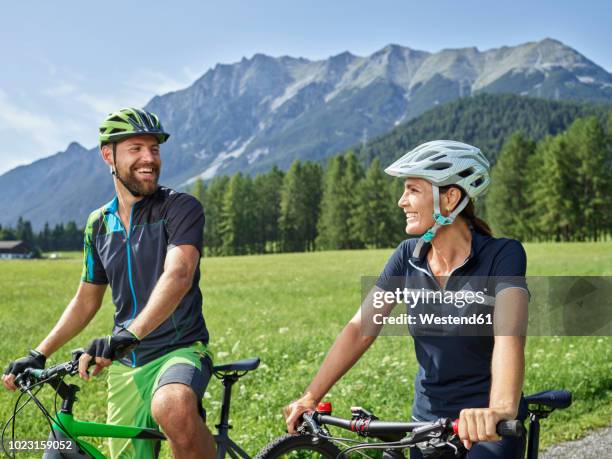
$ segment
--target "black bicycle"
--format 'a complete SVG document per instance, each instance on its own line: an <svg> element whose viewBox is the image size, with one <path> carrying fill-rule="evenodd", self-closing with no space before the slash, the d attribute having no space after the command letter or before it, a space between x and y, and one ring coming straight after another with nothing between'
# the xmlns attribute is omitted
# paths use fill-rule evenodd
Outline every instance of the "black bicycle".
<svg viewBox="0 0 612 459"><path fill-rule="evenodd" d="M75 376L78 372L78 362L83 350L73 351L71 360L43 370L29 368L17 377L15 382L21 393L16 402L12 416L5 425L0 438L2 448L8 457L14 457L16 452L25 448L30 450L37 449L44 450L43 457L49 459L69 457L75 459L103 459L105 455L94 445L81 437L150 439L154 441L167 439L159 430L135 426L112 425L78 420L73 416L73 407L77 399L78 386L64 382L65 376ZM220 418L220 422L215 425L218 433L214 436L217 446L217 459L223 459L228 455L233 459L250 459L249 455L229 437L229 431L232 427L229 423L229 418L232 386L242 377L259 366L260 358L253 358L212 367L214 376L220 380L224 387ZM15 421L18 414L30 400L34 402L48 421L50 433L47 440L28 443L15 439ZM45 384L50 385L61 400L61 409L57 410L57 402L53 414L38 400L37 393ZM11 438L5 442L5 434L12 423ZM22 396L28 396L27 400L20 405Z"/></svg>
<svg viewBox="0 0 612 459"><path fill-rule="evenodd" d="M360 407L353 407L351 420L331 416L331 403L325 402L320 404L315 412L303 414L301 424L296 435L285 435L268 444L256 457L256 459L301 458L319 457L329 459L340 459L349 457L351 453L356 452L367 458L372 457L364 452L368 450L383 450L383 459L401 459L405 457L402 451L408 448L419 448L424 458L435 458L450 454L459 458L464 457L467 452L458 436L458 420L443 418L433 422L392 422L379 420L375 415ZM529 432L527 450L527 459L534 459L538 458L540 420L549 416L552 411L569 407L572 399L570 392L561 390L546 391L528 396L526 400L529 406ZM497 433L501 436L524 436L526 431L521 420L501 421L497 426ZM333 426L353 432L362 437L372 437L375 441L367 442L353 438L346 438L332 435L327 426Z"/></svg>

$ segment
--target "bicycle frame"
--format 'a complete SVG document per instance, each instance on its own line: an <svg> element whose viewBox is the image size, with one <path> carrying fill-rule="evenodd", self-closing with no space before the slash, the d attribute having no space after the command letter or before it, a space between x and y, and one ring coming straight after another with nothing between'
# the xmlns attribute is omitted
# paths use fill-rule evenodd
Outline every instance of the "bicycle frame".
<svg viewBox="0 0 612 459"><path fill-rule="evenodd" d="M79 438L80 436L106 438L122 438L145 439L166 439L158 430L131 426L110 425L99 423L80 421L74 418L71 413L59 412L52 422L54 432L50 434L50 439L56 434L60 432L67 438L73 439L81 450L88 454L95 459L105 459L105 457L95 446L88 442Z"/></svg>
<svg viewBox="0 0 612 459"><path fill-rule="evenodd" d="M166 438L163 434L154 429L133 426L113 425L78 420L74 418L72 410L76 399L76 394L79 390L78 386L71 384L67 384L62 381L52 381L50 383L62 399L62 408L51 421L53 431L49 434L49 441L59 436L74 440L79 449L94 459L105 459L104 455L92 444L78 437L83 437L112 438L155 439L162 440ZM56 454L45 452L45 457L61 456L61 452L57 451Z"/></svg>
<svg viewBox="0 0 612 459"><path fill-rule="evenodd" d="M59 383L65 385L58 390L63 392L68 391L68 397L64 400L62 409L52 421L54 432L49 435L49 440L53 440L54 433L76 442L80 449L94 459L107 459L104 455L92 444L78 437L117 438L125 438L149 440L166 440L165 436L156 429L121 425L114 425L76 420L72 413L72 405L76 399L75 395L79 388L71 384ZM239 378L228 376L222 380L224 387L223 400L220 423L216 425L217 433L214 437L217 444L217 459L223 459L228 452L233 457L239 456L245 459L250 459L249 455L229 437L229 431L232 427L229 423L229 418L232 386ZM56 456L60 455L59 451Z"/></svg>
<svg viewBox="0 0 612 459"><path fill-rule="evenodd" d="M221 379L224 387L223 396L223 400L221 410L220 423L215 425L218 433L214 437L217 444L217 459L224 459L226 454L228 451L232 458L237 458L236 454L244 459L250 459L250 456L235 443L229 436L228 432L232 427L229 423L229 417L231 398L231 393L232 387L238 380L240 376L234 375L227 375Z"/></svg>
<svg viewBox="0 0 612 459"><path fill-rule="evenodd" d="M52 428L47 440L71 440L75 443L74 447L78 448L78 452L70 452L71 457L101 459L107 458L96 446L79 437L112 438L124 438L148 440L166 440L165 435L156 429L135 426L115 425L77 420L73 414L73 406L77 399L76 395L80 388L73 384L67 384L61 379L53 379L46 382L51 385L62 400L61 410L53 416L41 408L49 420ZM229 431L232 427L229 423L229 418L232 386L246 373L235 372L223 374L214 374L221 380L224 387L220 419L220 423L216 425L217 433L214 437L217 444L217 459L224 459L227 453L233 458L251 459L249 455L229 437ZM47 450L43 457L49 459L64 457L61 450ZM30 390L26 389L26 393L35 399Z"/></svg>

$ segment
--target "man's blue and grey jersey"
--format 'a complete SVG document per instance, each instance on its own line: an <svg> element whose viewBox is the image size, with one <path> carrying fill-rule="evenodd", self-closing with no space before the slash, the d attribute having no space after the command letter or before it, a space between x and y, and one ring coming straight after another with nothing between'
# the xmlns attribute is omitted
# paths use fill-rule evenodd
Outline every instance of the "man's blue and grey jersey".
<svg viewBox="0 0 612 459"><path fill-rule="evenodd" d="M128 326L145 307L163 271L167 250L180 245L193 245L202 253L204 218L202 206L193 196L159 186L156 192L136 203L131 212L129 228L124 228L118 213L118 197L90 214L86 225L84 241L84 261L82 281L97 284L111 284L113 302L116 307L113 332ZM141 366L174 349L187 346L197 341L207 344L209 338L202 312L202 296L199 286L200 272L198 264L191 287L169 318L143 340L135 351L120 361L126 365Z"/></svg>

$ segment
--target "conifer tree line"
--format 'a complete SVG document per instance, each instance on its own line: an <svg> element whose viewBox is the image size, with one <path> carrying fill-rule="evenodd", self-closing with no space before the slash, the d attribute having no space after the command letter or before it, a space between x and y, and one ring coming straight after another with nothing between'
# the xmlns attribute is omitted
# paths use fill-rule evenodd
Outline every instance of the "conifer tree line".
<svg viewBox="0 0 612 459"><path fill-rule="evenodd" d="M486 199L487 218L495 234L516 238L525 241L598 241L606 239L612 234L612 115L604 122L595 117L579 118L564 132L555 136L548 136L536 143L519 132L512 135L502 149L492 173L492 185Z"/></svg>
<svg viewBox="0 0 612 459"><path fill-rule="evenodd" d="M344 154L331 157L323 168L319 163L295 160L286 173L276 168L253 177L241 174L216 177L205 185L198 180L191 191L203 204L206 216L204 242L206 253L213 255L234 255L283 252L394 247L404 238L405 217L396 204L404 188L401 179L389 177L383 172L384 166L375 157L366 169L351 150ZM516 238L523 241L597 241L609 238L612 230L612 117L606 124L596 117L577 119L567 131L535 142L520 132L514 133L504 145L492 170L492 185L484 201L476 207L487 210L483 216L492 227L495 235Z"/></svg>
<svg viewBox="0 0 612 459"><path fill-rule="evenodd" d="M375 247L388 247L396 244L402 237L401 230L404 218L399 209L392 210L397 200L394 196L401 192L401 183L385 176L379 161L375 159L366 171L353 152L332 157L325 168L317 162L295 160L286 173L277 168L253 177L239 173L230 177L224 176L215 177L205 185L198 179L190 192L203 203L206 217L204 236L205 251L212 255L234 255Z"/></svg>
<svg viewBox="0 0 612 459"><path fill-rule="evenodd" d="M16 227L4 227L0 224L0 240L20 240L25 242L32 249L37 253L40 251L75 250L82 250L83 246L83 228L78 228L74 221L70 221L65 225L60 223L51 228L47 222L42 230L37 233L33 231L31 223L21 217L18 220Z"/></svg>
<svg viewBox="0 0 612 459"><path fill-rule="evenodd" d="M403 188L402 180L387 176L379 159L375 157L366 167L351 150L343 154L331 157L324 166L316 162L295 160L286 173L277 168L253 177L239 173L232 176L218 176L205 184L199 179L189 191L202 202L205 210L204 248L208 255L234 255L325 250L395 247L404 237L405 218L397 204ZM484 200L477 202L477 209L486 210L481 216L487 220L496 236L512 237L524 241L599 241L609 239L612 231L612 114L606 121L601 117L578 118L565 132L535 141L521 132L515 132L502 147L492 171L492 185ZM82 249L83 230L73 221L51 227L47 223L39 233L34 232L29 221L19 218L16 228L0 226L0 240L24 240L32 247L45 251Z"/></svg>

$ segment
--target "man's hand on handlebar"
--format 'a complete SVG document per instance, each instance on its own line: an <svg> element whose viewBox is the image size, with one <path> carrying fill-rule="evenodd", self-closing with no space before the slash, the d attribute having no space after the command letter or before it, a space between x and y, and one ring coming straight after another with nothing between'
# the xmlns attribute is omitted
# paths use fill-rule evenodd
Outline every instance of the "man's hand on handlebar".
<svg viewBox="0 0 612 459"><path fill-rule="evenodd" d="M100 338L94 339L79 359L79 374L82 379L89 380L88 367L95 362L95 367L92 372L92 376L96 376L106 367L111 365L113 360L120 359L140 344L140 339L127 329L122 329L116 334Z"/></svg>
<svg viewBox="0 0 612 459"><path fill-rule="evenodd" d="M45 369L46 358L43 354L33 349L29 351L27 356L14 361L10 362L4 373L2 379L4 387L9 390L14 391L16 390L15 382L15 378L27 368Z"/></svg>

